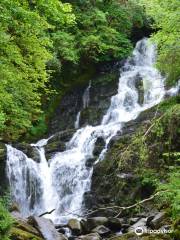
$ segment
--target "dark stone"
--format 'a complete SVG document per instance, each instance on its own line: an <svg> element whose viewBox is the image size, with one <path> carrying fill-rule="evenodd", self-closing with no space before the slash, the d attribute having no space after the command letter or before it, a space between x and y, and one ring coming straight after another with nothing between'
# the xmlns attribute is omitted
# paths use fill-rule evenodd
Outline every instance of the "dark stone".
<svg viewBox="0 0 180 240"><path fill-rule="evenodd" d="M103 225L105 225L105 227L108 222L108 218L104 217L91 217L93 218L88 218L85 220L81 220L81 223L83 227L86 232L90 232L90 231L98 226Z"/></svg>
<svg viewBox="0 0 180 240"><path fill-rule="evenodd" d="M97 138L95 145L95 147L93 153L94 156L99 156L99 155L104 148L105 146L105 142L103 138L102 137L98 137L100 138Z"/></svg>
<svg viewBox="0 0 180 240"><path fill-rule="evenodd" d="M144 100L144 94L143 81L141 77L142 76L137 75L135 81L135 86L138 92L138 102L141 106L143 104Z"/></svg>
<svg viewBox="0 0 180 240"><path fill-rule="evenodd" d="M137 221L138 223L139 217L133 217L135 218L130 218L129 221L131 225L135 224Z"/></svg>
<svg viewBox="0 0 180 240"><path fill-rule="evenodd" d="M166 213L164 212L160 212L158 213L153 217L155 218L148 219L148 225L153 229L158 229L164 225L164 222L163 222L166 217Z"/></svg>
<svg viewBox="0 0 180 240"><path fill-rule="evenodd" d="M16 143L12 146L14 147L21 151L29 158L30 158L39 163L40 161L40 157L38 152L36 148L27 143Z"/></svg>
<svg viewBox="0 0 180 240"><path fill-rule="evenodd" d="M95 203L95 198L94 194L90 191L84 193L83 205L84 205L86 209L91 209L93 205L94 201Z"/></svg>
<svg viewBox="0 0 180 240"><path fill-rule="evenodd" d="M67 226L71 229L73 235L77 235L76 236L81 234L82 233L82 229L80 221L77 219L70 219L68 222Z"/></svg>
<svg viewBox="0 0 180 240"><path fill-rule="evenodd" d="M121 157L121 153L125 151L128 147L130 142L136 131L138 131L140 127L147 128L151 125L150 120L156 115L157 119L160 114L157 110L157 106L156 106L141 113L136 119L124 124L122 131L117 134L111 141L108 147L108 150L104 160L97 163L94 167L92 178L91 190L95 197L94 207L95 206L114 203L112 204L123 206L130 205L134 203L134 199L142 199L146 198L150 196L154 190L151 186L142 186L141 181L137 175L134 170L137 169L137 162L139 161L139 157L135 152L128 155L128 150L126 152L127 158L125 162ZM109 217L111 213L110 212L106 212L107 215L101 212L97 212L97 215L101 213L101 216L107 216ZM115 216L117 213L114 212L111 216ZM107 188L108 190L108 196L107 193ZM118 165L121 164L121 167Z"/></svg>
<svg viewBox="0 0 180 240"><path fill-rule="evenodd" d="M57 231L54 224L53 224L51 220L41 217L32 216L28 218L28 223L32 225L32 226L37 228L44 238L44 239L49 240L67 240L67 238L62 234Z"/></svg>
<svg viewBox="0 0 180 240"><path fill-rule="evenodd" d="M66 232L67 231L63 228L59 228L61 229L57 229L59 233L65 234Z"/></svg>
<svg viewBox="0 0 180 240"><path fill-rule="evenodd" d="M46 146L45 147L45 152L47 160L48 160L54 155L58 152L62 152L66 150L66 143L70 140L73 135L75 131L74 129L67 129L69 130L62 131L57 133L50 138Z"/></svg>
<svg viewBox="0 0 180 240"><path fill-rule="evenodd" d="M122 67L122 62L119 63L111 63L101 64L101 66L98 66L98 70L93 79L91 75L87 80L85 85L76 87L70 91L63 97L60 100L55 111L51 121L50 121L48 129L50 134L54 134L55 132L60 131L65 129L74 128L74 125L76 118L78 112L81 111L80 124L80 128L89 124L94 126L100 124L103 116L106 112L110 104L111 96L117 93L117 87L119 76L119 69L121 65ZM83 104L82 97L86 88L87 88L89 79L91 81L90 96L90 101L89 106L83 109Z"/></svg>
<svg viewBox="0 0 180 240"><path fill-rule="evenodd" d="M118 218L108 218L108 226L111 230L116 231L122 230L121 229L122 225L122 220Z"/></svg>
<svg viewBox="0 0 180 240"><path fill-rule="evenodd" d="M97 159L95 158L90 158L86 161L85 165L86 163L86 167L90 167L91 168L93 166Z"/></svg>
<svg viewBox="0 0 180 240"><path fill-rule="evenodd" d="M92 232L97 233L101 236L104 237L108 236L111 232L110 229L102 225L101 225L99 226L98 226L92 230Z"/></svg>
<svg viewBox="0 0 180 240"><path fill-rule="evenodd" d="M57 102L57 107L53 115L48 127L49 131L49 135L50 133L51 135L59 131L62 131L66 129L72 129L74 128L74 124L76 117L77 114L81 107L82 96L84 91L85 87L78 87L68 92L65 96L60 99L59 104Z"/></svg>
<svg viewBox="0 0 180 240"><path fill-rule="evenodd" d="M128 230L129 232L133 232L133 234L138 227L139 227L143 229L145 230L143 231L147 230L146 221L147 223L147 218L141 218L141 219L131 226L130 226Z"/></svg>

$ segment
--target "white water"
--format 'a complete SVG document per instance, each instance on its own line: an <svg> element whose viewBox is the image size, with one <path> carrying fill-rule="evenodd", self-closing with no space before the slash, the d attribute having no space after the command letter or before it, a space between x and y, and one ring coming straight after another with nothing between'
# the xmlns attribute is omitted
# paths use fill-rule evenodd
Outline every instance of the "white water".
<svg viewBox="0 0 180 240"><path fill-rule="evenodd" d="M80 110L77 114L75 124L74 125L75 129L78 129L80 126L80 120L81 112Z"/></svg>
<svg viewBox="0 0 180 240"><path fill-rule="evenodd" d="M124 123L136 118L140 112L155 105L161 101L165 93L164 86L164 79L154 66L156 54L155 46L148 43L147 38L138 42L131 58L128 59L124 66L120 76L117 94L111 98L111 103L109 108L102 120L101 126L87 126L76 131L71 140L67 143L67 147L66 151L57 153L50 161L49 166L46 160L43 146L46 145L48 140L42 140L34 145L40 156L41 162L37 163L29 158L21 152L10 146L7 146L8 153L7 164L7 171L10 183L12 194L14 198L20 205L24 215L35 214L39 214L44 211L53 209L57 209L53 214L49 216L54 222L64 222L69 218L74 217L73 213L78 214L82 214L82 209L83 196L86 191L90 190L92 173L93 169L86 167L86 161L93 156L93 151L98 137L103 137L106 143L106 145L99 157L99 160L103 159L105 153L109 142L121 129ZM139 78L142 80L144 89L144 102L141 106L138 102L138 91L136 88L136 82ZM89 98L85 95L83 107L87 107L89 103ZM89 90L88 88L84 96Z"/></svg>
<svg viewBox="0 0 180 240"><path fill-rule="evenodd" d="M90 81L88 86L85 90L82 97L83 106L83 110L84 109L89 107L90 98L90 95L91 81ZM80 110L77 114L74 126L76 130L77 129L80 127L80 122L81 112Z"/></svg>

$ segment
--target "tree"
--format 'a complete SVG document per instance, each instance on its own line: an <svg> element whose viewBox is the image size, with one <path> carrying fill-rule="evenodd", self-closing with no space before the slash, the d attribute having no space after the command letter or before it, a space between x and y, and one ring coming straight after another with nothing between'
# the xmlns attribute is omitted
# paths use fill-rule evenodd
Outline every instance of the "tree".
<svg viewBox="0 0 180 240"><path fill-rule="evenodd" d="M158 61L158 67L163 73L167 75L167 84L173 85L180 77L180 43L179 39L180 33L179 27L180 17L179 13L180 9L180 1L174 0L139 0L145 6L147 13L154 21L153 25L155 32L152 37L152 41L154 41L157 43L159 52Z"/></svg>
<svg viewBox="0 0 180 240"><path fill-rule="evenodd" d="M1 125L0 130L1 135L3 134L5 139L15 139L27 131L31 127L33 122L38 118L41 111L41 97L46 90L46 84L49 78L49 73L46 69L47 62L53 58L53 43L50 34L53 31L54 27L53 23L56 22L61 28L66 25L71 24L74 20L74 15L71 15L71 8L69 4L63 4L57 0L49 1L44 0L40 1L1 0L0 5L1 12L0 15L0 53L1 51L0 60L0 121Z"/></svg>

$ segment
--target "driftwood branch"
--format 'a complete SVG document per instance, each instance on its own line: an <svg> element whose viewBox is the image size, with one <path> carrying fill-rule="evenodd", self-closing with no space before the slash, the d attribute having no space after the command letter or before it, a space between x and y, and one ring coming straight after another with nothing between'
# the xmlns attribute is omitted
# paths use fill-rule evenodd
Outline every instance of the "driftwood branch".
<svg viewBox="0 0 180 240"><path fill-rule="evenodd" d="M39 216L39 217L43 217L45 215L53 213L56 209L53 209L53 210L45 212L40 215Z"/></svg>
<svg viewBox="0 0 180 240"><path fill-rule="evenodd" d="M122 206L111 206L99 208L88 212L88 213L84 215L84 217L90 215L99 211L100 210L115 209L120 210L120 212L114 217L118 217L121 213L123 211L131 209L144 203L152 200L157 196L161 194L162 193L169 191L170 190L162 190L164 191L159 191L157 192L153 195L152 195L148 198L142 200L132 205L124 207Z"/></svg>

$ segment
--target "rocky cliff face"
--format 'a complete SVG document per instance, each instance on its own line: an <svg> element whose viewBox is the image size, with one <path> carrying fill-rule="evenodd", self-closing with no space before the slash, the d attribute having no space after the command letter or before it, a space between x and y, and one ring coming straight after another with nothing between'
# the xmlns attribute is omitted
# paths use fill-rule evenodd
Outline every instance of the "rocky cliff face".
<svg viewBox="0 0 180 240"><path fill-rule="evenodd" d="M6 170L6 166L5 168L6 164L5 160L6 158L6 148L4 143L0 143L0 195L2 195L6 189L7 185Z"/></svg>
<svg viewBox="0 0 180 240"><path fill-rule="evenodd" d="M74 89L64 96L59 104L49 125L49 132L50 134L59 132L60 131L74 128L74 126L78 112L81 111L80 123L80 127L90 124L94 126L100 123L104 114L108 108L110 103L111 96L117 92L117 87L119 76L119 72L120 66L124 63L122 62L114 64L107 64L99 67L98 72L94 78L88 80L91 81L91 86L89 90L89 103L88 107L83 107L83 94L88 86L88 81L86 86L79 87Z"/></svg>

